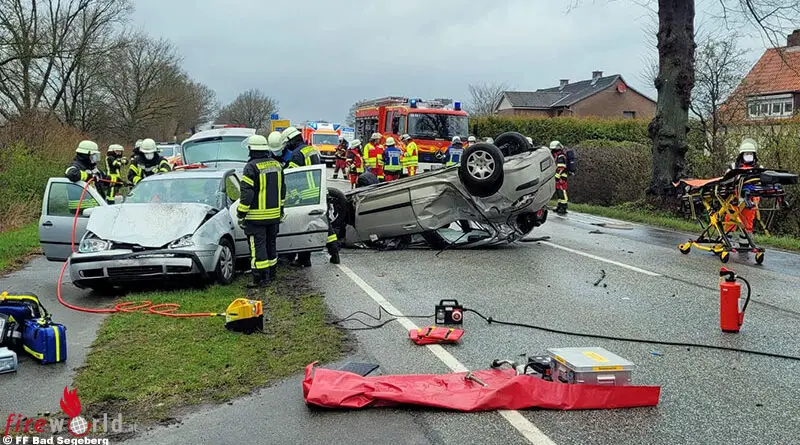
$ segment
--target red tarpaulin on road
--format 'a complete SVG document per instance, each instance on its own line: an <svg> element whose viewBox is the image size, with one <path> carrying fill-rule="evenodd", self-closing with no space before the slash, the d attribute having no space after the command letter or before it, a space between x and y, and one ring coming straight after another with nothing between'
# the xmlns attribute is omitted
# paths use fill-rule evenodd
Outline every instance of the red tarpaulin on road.
<svg viewBox="0 0 800 445"><path fill-rule="evenodd" d="M388 406L403 404L425 406L466 412L536 408L564 410L632 408L657 405L660 397L660 386L605 386L557 383L526 375L518 375L511 369L490 369L473 372L473 375L485 383L486 387L472 380L465 380L465 372L445 374L392 375L364 377L350 372L319 368L315 362L307 366L303 385L304 399L307 404L329 408L358 408Z"/></svg>

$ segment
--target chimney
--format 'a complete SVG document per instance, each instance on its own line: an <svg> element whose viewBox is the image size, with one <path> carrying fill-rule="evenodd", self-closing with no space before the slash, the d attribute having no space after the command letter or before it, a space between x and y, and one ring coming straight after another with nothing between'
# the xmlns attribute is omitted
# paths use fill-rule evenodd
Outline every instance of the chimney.
<svg viewBox="0 0 800 445"><path fill-rule="evenodd" d="M800 29L797 29L787 36L787 46L789 47L800 46Z"/></svg>
<svg viewBox="0 0 800 445"><path fill-rule="evenodd" d="M569 81L569 79L560 79L560 88L563 88L568 85Z"/></svg>
<svg viewBox="0 0 800 445"><path fill-rule="evenodd" d="M595 80L601 77L602 77L603 73L602 71L593 71L592 74L592 79Z"/></svg>

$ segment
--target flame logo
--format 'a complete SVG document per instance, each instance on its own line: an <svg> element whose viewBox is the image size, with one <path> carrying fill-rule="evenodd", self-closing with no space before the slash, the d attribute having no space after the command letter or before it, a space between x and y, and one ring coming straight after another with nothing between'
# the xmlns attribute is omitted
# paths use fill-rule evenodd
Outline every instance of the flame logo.
<svg viewBox="0 0 800 445"><path fill-rule="evenodd" d="M82 409L80 400L77 394L77 388L71 391L65 385L63 396L60 401L60 405L65 414L67 414L70 418L68 429L69 433L77 437L83 436L89 433L91 426L87 421L80 416L81 410Z"/></svg>

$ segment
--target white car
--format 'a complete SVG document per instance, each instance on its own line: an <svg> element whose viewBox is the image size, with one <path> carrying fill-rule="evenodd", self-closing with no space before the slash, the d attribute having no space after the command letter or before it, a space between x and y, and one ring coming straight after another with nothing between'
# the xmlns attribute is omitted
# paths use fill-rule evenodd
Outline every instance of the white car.
<svg viewBox="0 0 800 445"><path fill-rule="evenodd" d="M72 234L76 210L85 182L73 183L65 178L50 178L44 196L39 231L41 244L48 261L68 261L72 281L77 287L104 290L130 282L196 277L228 284L234 277L237 260L249 263L250 253L248 238L237 223L236 211L240 194L240 182L233 169L221 170L200 168L151 176L139 182L121 204L108 205L93 187L88 187L78 216L73 246ZM323 164L285 170L287 197L285 204L285 218L281 223L277 241L278 254L324 250L327 240L327 190ZM306 186L308 173L321 185L319 194L312 199L306 195L300 200L300 193Z"/></svg>

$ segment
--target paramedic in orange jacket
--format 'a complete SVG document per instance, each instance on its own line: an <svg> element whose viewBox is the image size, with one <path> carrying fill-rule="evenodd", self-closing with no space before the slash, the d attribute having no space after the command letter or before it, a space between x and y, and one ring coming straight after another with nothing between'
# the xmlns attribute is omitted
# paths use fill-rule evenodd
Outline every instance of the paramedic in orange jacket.
<svg viewBox="0 0 800 445"><path fill-rule="evenodd" d="M383 157L384 151L384 146L379 143L379 139L373 143L367 144L373 146L368 150L369 158L368 162L372 173L376 175L377 179L381 182L383 182L385 177L384 174L384 161Z"/></svg>

